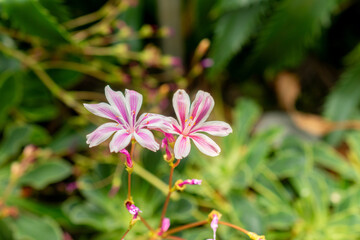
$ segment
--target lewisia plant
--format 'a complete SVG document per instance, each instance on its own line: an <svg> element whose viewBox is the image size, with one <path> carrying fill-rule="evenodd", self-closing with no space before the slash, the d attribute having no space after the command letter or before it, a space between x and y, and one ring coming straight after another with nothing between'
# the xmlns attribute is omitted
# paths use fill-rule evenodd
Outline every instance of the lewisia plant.
<svg viewBox="0 0 360 240"><path fill-rule="evenodd" d="M112 122L103 124L91 133L87 135L87 142L90 147L96 146L108 139L113 133L114 135L109 145L111 152L119 152L123 149L128 146L132 139L134 139L143 147L156 152L159 148L159 144L155 141L154 136L148 129L153 129L157 128L166 129L166 123L163 116L156 114L143 113L137 121L137 116L141 107L143 98L141 94L132 90L125 90L125 97L122 92L114 92L109 86L105 86L105 94L109 104L105 103L93 104L84 104L85 108L95 115L112 120Z"/></svg>
<svg viewBox="0 0 360 240"><path fill-rule="evenodd" d="M177 119L156 114L144 113L138 118L137 117L141 107L143 98L141 94L132 90L125 90L125 95L121 92L112 90L109 86L105 86L105 93L108 103L84 104L85 108L95 115L112 120L101 125L87 136L87 143L92 147L99 145L113 135L109 145L110 151L122 154L126 156L125 166L128 173L128 192L125 207L132 216L127 230L120 239L124 239L137 221L141 221L150 231L150 240L165 239L183 239L172 234L201 225L209 224L213 230L213 236L212 240L216 240L216 232L219 225L226 225L244 233L254 240L265 240L265 236L260 236L227 222L219 221L221 214L215 210L210 213L208 218L201 221L180 226L170 229L170 219L166 217L167 208L172 192L185 190L186 185L201 185L202 180L196 179L177 180L173 185L173 173L182 158L188 157L191 146L190 139L200 151L209 156L218 156L221 150L219 146L209 137L204 133L216 136L226 136L232 132L230 125L221 121L207 121L214 106L214 100L209 93L200 90L191 104L189 96L184 90L178 90L173 97L173 105ZM136 141L143 147L153 151L159 150L159 146L150 130L158 130L166 136L162 141L162 146L166 152L164 159L168 162L170 169L167 198L164 203L158 227L154 229L142 216L139 207L134 203L131 192L131 176L134 165L133 153ZM112 189L109 196L116 194L120 185L115 177L117 173L115 171ZM132 142L130 152L125 148ZM178 135L176 140L173 136ZM116 171L121 168L116 167Z"/></svg>
<svg viewBox="0 0 360 240"><path fill-rule="evenodd" d="M175 143L174 150L175 158L180 159L185 158L189 153L191 148L190 139L194 142L195 146L203 153L210 156L218 156L221 150L219 146L210 138L202 133L205 133L216 136L226 136L232 132L230 125L222 121L206 121L208 118L214 106L214 100L209 93L199 90L192 104L191 105L189 95L183 90L178 90L173 97L173 105L178 121L173 118L169 118L171 129L168 133L179 135Z"/></svg>

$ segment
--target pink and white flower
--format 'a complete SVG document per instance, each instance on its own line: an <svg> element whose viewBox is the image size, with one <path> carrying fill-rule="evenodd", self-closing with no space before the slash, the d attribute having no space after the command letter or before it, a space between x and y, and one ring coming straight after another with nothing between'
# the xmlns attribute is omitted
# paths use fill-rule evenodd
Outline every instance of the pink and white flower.
<svg viewBox="0 0 360 240"><path fill-rule="evenodd" d="M216 233L218 226L219 218L217 214L214 214L210 225L213 231L213 239L206 239L209 240L216 240Z"/></svg>
<svg viewBox="0 0 360 240"><path fill-rule="evenodd" d="M219 146L209 137L202 133L207 133L214 136L226 136L232 132L230 125L222 121L210 121L206 122L214 106L214 100L209 93L199 90L192 104L191 105L189 95L183 90L178 90L173 97L173 105L178 121L173 118L168 118L171 126L171 130L168 133L179 135L175 143L174 150L175 158L180 159L185 158L189 154L191 146L190 139L194 142L195 146L203 153L210 156L218 156L221 150Z"/></svg>
<svg viewBox="0 0 360 240"><path fill-rule="evenodd" d="M112 120L113 122L103 124L91 133L86 136L89 147L96 146L108 139L113 133L114 135L109 145L111 152L119 152L123 149L128 146L132 139L134 139L142 146L150 150L155 151L159 150L159 144L155 141L154 136L148 129L165 128L164 119L162 115L143 113L137 121L137 116L141 107L143 98L141 94L132 90L125 90L125 96L120 91L114 92L109 86L105 86L105 94L109 103L89 104L84 104L85 108L95 115Z"/></svg>
<svg viewBox="0 0 360 240"><path fill-rule="evenodd" d="M137 219L139 213L143 212L137 207L133 204L129 202L126 205L126 207L128 211L132 216L133 214L133 219Z"/></svg>

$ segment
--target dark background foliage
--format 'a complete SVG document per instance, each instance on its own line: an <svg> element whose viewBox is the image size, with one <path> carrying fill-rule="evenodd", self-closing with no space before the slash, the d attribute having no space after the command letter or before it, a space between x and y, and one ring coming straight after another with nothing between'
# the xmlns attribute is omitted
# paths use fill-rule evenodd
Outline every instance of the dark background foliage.
<svg viewBox="0 0 360 240"><path fill-rule="evenodd" d="M211 118L226 120L232 124L234 132L224 139L216 139L222 149L220 156L213 158L206 157L194 149L175 171L175 179L198 178L204 180L201 187L188 187L185 192L174 194L168 212L172 227L204 219L213 208L221 211L224 220L265 235L270 239L298 240L327 239L331 240L360 239L359 199L360 153L359 117L360 87L360 31L359 24L360 2L355 0L218 0L175 1L161 0L105 0L2 0L0 4L1 17L0 22L0 239L9 240L76 239L111 240L120 238L127 228L131 217L123 206L126 194L126 171L115 167L125 159L109 152L107 144L88 149L85 136L103 121L85 111L81 103L106 101L102 90L108 85L117 90L135 89L144 95L142 111L173 115L171 96L179 88L186 88L192 97L199 88L210 92L215 99L216 105ZM168 168L160 152L154 153L137 148L133 195L151 226L157 226L167 189ZM181 232L177 235L186 239L208 239L212 230L207 226ZM247 239L244 235L222 225L218 231L218 239ZM147 229L138 223L128 235L128 239L146 239ZM120 192L112 198L108 194L115 181L121 181Z"/></svg>

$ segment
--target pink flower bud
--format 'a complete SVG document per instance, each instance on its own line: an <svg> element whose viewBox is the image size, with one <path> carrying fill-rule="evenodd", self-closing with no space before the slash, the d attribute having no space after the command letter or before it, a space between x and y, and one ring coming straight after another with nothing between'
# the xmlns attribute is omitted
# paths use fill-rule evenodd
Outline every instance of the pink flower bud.
<svg viewBox="0 0 360 240"><path fill-rule="evenodd" d="M162 224L159 232L158 233L159 237L160 236L169 229L170 225L170 219L168 218L164 218L162 222Z"/></svg>
<svg viewBox="0 0 360 240"><path fill-rule="evenodd" d="M78 185L77 182L72 182L66 185L66 190L68 193L72 193L73 192L77 189L78 189Z"/></svg>
<svg viewBox="0 0 360 240"><path fill-rule="evenodd" d="M133 163L129 153L126 149L124 149L119 152L123 154L126 156L126 165L128 168L132 168L133 167Z"/></svg>
<svg viewBox="0 0 360 240"><path fill-rule="evenodd" d="M133 215L133 219L136 219L138 215L139 212L143 212L139 210L139 208L129 202L126 205L126 207L129 212L129 213Z"/></svg>
<svg viewBox="0 0 360 240"><path fill-rule="evenodd" d="M206 58L202 60L201 63L202 67L204 68L208 68L212 66L213 66L214 62L213 59L209 58Z"/></svg>
<svg viewBox="0 0 360 240"><path fill-rule="evenodd" d="M210 225L213 230L213 239L216 240L216 232L218 227L218 223L219 219L217 215L215 214L214 213L213 218L211 222L211 225Z"/></svg>
<svg viewBox="0 0 360 240"><path fill-rule="evenodd" d="M164 156L164 157L166 161L170 161L173 157L169 149L169 145L167 137L166 139L165 137L162 141L161 147L164 148L165 148L166 156Z"/></svg>
<svg viewBox="0 0 360 240"><path fill-rule="evenodd" d="M180 183L178 183L178 185L180 188L187 184L190 185L201 185L202 181L203 180L193 179L188 179L183 181Z"/></svg>

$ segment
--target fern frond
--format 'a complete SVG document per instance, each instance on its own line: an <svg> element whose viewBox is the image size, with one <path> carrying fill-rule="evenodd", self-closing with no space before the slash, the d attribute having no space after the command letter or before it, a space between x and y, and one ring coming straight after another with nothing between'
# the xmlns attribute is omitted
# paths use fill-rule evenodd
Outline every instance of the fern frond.
<svg viewBox="0 0 360 240"><path fill-rule="evenodd" d="M331 15L337 7L337 0L284 0L279 3L276 10L264 27L257 41L252 59L254 64L262 67L271 66L275 67L292 66L297 63L302 58L305 48L311 45L317 38L321 34L321 30L329 24Z"/></svg>

